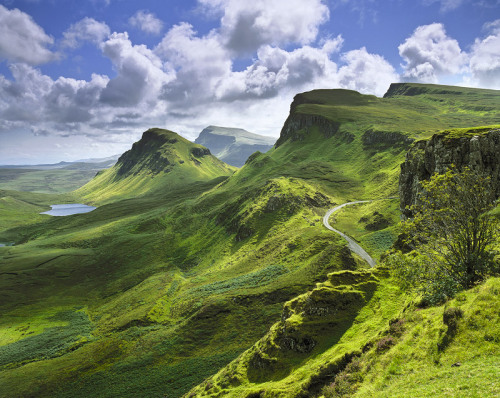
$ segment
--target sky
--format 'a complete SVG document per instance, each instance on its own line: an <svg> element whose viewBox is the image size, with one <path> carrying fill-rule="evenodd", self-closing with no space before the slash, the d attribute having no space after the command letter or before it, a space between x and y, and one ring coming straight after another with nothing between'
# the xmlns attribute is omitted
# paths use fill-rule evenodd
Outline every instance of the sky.
<svg viewBox="0 0 500 398"><path fill-rule="evenodd" d="M34 164L102 157L123 153L149 128L158 127L174 131L193 141L208 125L243 128L255 133L278 137L295 94L319 88L342 88L382 96L392 82L418 82L500 89L500 0L140 0L0 0L0 164Z"/></svg>

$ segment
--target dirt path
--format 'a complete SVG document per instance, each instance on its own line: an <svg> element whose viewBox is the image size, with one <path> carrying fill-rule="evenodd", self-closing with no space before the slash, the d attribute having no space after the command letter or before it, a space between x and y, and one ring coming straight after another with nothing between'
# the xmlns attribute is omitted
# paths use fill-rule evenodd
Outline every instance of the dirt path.
<svg viewBox="0 0 500 398"><path fill-rule="evenodd" d="M370 200L366 200L362 201L356 201L345 203L341 205L335 207L327 211L327 212L323 218L323 223L326 228L338 234L344 238L348 242L348 246L351 251L357 254L365 260L372 267L376 266L376 261L356 242L352 238L345 234L339 231L332 227L329 223L329 219L332 214L342 208L351 205L361 203L367 203L372 201Z"/></svg>

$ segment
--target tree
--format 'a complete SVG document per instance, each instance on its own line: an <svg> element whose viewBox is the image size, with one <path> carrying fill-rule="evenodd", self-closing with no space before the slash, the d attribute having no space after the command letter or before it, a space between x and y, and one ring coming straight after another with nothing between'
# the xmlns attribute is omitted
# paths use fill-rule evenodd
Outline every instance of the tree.
<svg viewBox="0 0 500 398"><path fill-rule="evenodd" d="M458 290L471 287L487 275L496 271L492 255L490 250L498 237L498 219L487 213L495 206L495 198L490 186L490 178L482 176L466 167L461 173L452 168L445 173L433 175L430 180L421 183L422 191L418 199L418 203L411 208L414 217L403 222L403 232L408 238L408 242L414 249L412 262L393 259L393 264L397 275L409 285L418 285L427 297L433 297L433 301L438 301L452 296Z"/></svg>

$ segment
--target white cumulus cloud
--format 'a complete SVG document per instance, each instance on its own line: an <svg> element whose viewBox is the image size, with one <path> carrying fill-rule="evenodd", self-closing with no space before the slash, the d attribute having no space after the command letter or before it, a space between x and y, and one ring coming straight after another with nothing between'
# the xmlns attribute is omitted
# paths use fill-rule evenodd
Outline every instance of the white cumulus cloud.
<svg viewBox="0 0 500 398"><path fill-rule="evenodd" d="M461 73L467 60L467 55L461 49L458 42L454 39L447 36L444 26L439 23L432 23L434 24L419 26L410 37L398 47L400 55L407 63L403 65L404 71L404 78L414 81L418 81L430 83L437 83L440 77L448 75Z"/></svg>
<svg viewBox="0 0 500 398"><path fill-rule="evenodd" d="M133 45L130 40L127 33L113 33L107 41L102 44L102 48L103 54L111 60L118 73L117 77L110 80L101 94L101 101L106 104L119 107L134 106L143 101L155 102L163 85L172 80L174 76L172 71L167 67L153 51L149 49L144 45Z"/></svg>
<svg viewBox="0 0 500 398"><path fill-rule="evenodd" d="M75 129L78 123L91 121L94 108L98 107L99 92L105 87L108 80L105 76L93 75L90 81L79 80L62 77L55 80L41 73L38 69L23 63L9 65L14 81L4 79L0 80L0 118L10 122L9 126L18 125L28 122L37 127L37 131L43 131L48 130L69 132Z"/></svg>
<svg viewBox="0 0 500 398"><path fill-rule="evenodd" d="M29 15L17 9L10 10L0 4L0 60L5 59L11 62L24 62L32 65L36 65L46 63L54 60L59 57L47 48L54 42L53 38L46 34L42 28L37 24L33 20Z"/></svg>
<svg viewBox="0 0 500 398"><path fill-rule="evenodd" d="M231 50L238 54L253 54L261 45L281 45L291 43L310 44L317 38L319 26L329 19L329 8L320 0L308 0L306 8L302 0L255 0L251 2L244 0L198 0L201 4L209 9L209 11L222 13L220 31L224 44Z"/></svg>
<svg viewBox="0 0 500 398"><path fill-rule="evenodd" d="M154 34L156 35L160 34L163 28L163 22L159 19L152 13L142 10L135 13L129 20L130 25L138 28L146 33L150 34Z"/></svg>
<svg viewBox="0 0 500 398"><path fill-rule="evenodd" d="M98 44L104 41L110 34L110 28L103 22L99 22L92 18L86 17L71 26L68 30L63 33L63 40L62 42L63 46L73 48L79 47L84 40Z"/></svg>
<svg viewBox="0 0 500 398"><path fill-rule="evenodd" d="M318 87L324 84L331 85L335 84L335 74L338 66L328 57L333 53L338 52L343 41L340 36L334 39L326 41L322 47L316 48L309 46L304 46L289 52L277 47L267 45L260 48L257 54L257 58L254 63L241 72L233 72L223 80L216 90L216 97L221 100L230 101L237 99L246 99L265 98L277 96L283 91L302 91L314 87Z"/></svg>
<svg viewBox="0 0 500 398"><path fill-rule="evenodd" d="M345 64L339 70L339 87L355 90L363 93L381 96L386 92L390 84L399 81L399 77L392 65L381 56L377 54L372 54L367 52L366 48L356 49L343 54L341 58Z"/></svg>
<svg viewBox="0 0 500 398"><path fill-rule="evenodd" d="M172 28L155 49L155 53L168 62L175 70L177 79L164 86L164 98L172 102L187 103L194 105L212 98L216 87L231 71L232 62L228 52L221 44L218 36L214 33L205 36L199 37L190 24L183 23Z"/></svg>
<svg viewBox="0 0 500 398"><path fill-rule="evenodd" d="M485 25L485 29L489 32L486 37L481 39L477 38L471 50L469 66L473 81L482 87L487 88L500 89L500 19Z"/></svg>

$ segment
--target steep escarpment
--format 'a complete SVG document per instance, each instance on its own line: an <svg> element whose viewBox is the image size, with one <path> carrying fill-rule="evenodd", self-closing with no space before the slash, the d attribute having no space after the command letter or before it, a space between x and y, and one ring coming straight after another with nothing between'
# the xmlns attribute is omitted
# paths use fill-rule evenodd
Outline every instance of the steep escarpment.
<svg viewBox="0 0 500 398"><path fill-rule="evenodd" d="M319 130L324 138L329 138L337 134L343 122L350 120L350 117L333 118L321 112L339 106L366 106L373 102L374 96L365 96L357 92L349 90L316 90L299 94L295 96L290 108L290 113L283 126L280 136L275 145L276 148L280 146L287 141L300 141L311 134L313 126ZM343 132L342 137L349 142L354 139L354 135L348 132Z"/></svg>
<svg viewBox="0 0 500 398"><path fill-rule="evenodd" d="M491 177L492 188L496 193L496 197L500 196L500 127L484 127L486 128L451 130L442 132L433 136L428 140L417 141L407 154L404 162L401 166L401 172L399 180L400 206L403 213L407 216L411 215L410 211L406 208L416 203L416 199L420 189L420 182L428 179L435 173L443 173L454 165L459 171L466 167L479 173Z"/></svg>
<svg viewBox="0 0 500 398"><path fill-rule="evenodd" d="M314 126L319 129L325 138L331 137L339 131L340 124L339 122L331 121L324 117L316 115L292 114L287 118L280 134L280 137L274 146L279 147L284 142L288 140L293 141L298 141L303 140L306 136L310 134L310 129ZM347 136L352 140L353 136Z"/></svg>

